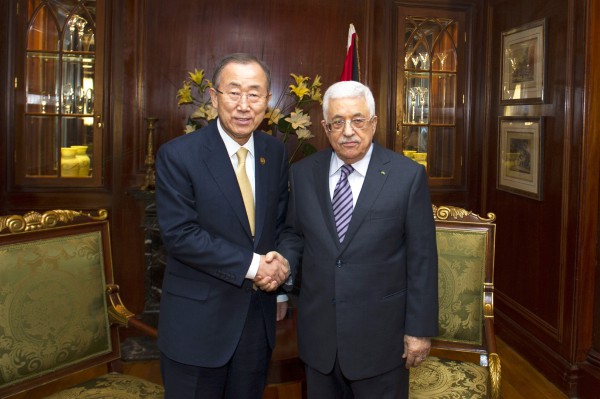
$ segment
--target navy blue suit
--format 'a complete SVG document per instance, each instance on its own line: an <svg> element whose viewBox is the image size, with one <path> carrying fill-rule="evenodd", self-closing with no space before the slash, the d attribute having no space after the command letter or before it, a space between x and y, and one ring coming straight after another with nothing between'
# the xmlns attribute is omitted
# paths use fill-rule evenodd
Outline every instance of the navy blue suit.
<svg viewBox="0 0 600 399"><path fill-rule="evenodd" d="M159 348L168 358L184 364L203 367L221 367L229 361L237 347L245 322L252 296L258 295L269 345L272 350L275 341L276 294L252 290L252 281L245 278L254 253L263 254L275 249L275 240L284 220L287 206L288 166L286 152L281 142L262 132L254 131L255 177L255 238L252 237L243 201L231 162L214 121L203 129L174 139L159 148L156 161L156 200L159 225L167 252L167 262L162 292L159 327Z"/></svg>

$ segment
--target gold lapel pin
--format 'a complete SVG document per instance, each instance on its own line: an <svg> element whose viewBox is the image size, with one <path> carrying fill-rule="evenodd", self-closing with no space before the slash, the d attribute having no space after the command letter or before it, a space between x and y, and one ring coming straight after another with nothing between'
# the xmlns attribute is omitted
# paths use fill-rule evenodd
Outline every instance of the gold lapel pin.
<svg viewBox="0 0 600 399"><path fill-rule="evenodd" d="M384 171L380 171L381 175L386 175L386 172Z"/></svg>
<svg viewBox="0 0 600 399"><path fill-rule="evenodd" d="M266 163L266 159L264 157L260 157L259 160L259 161L261 165L265 165Z"/></svg>

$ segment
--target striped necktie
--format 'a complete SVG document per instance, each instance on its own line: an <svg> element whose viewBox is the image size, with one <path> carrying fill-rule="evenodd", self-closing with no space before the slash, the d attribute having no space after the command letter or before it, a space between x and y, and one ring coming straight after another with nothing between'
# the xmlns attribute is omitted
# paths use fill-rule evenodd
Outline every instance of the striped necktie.
<svg viewBox="0 0 600 399"><path fill-rule="evenodd" d="M246 158L248 151L245 147L240 147L236 154L238 159L238 164L236 172L236 175L242 196L249 222L252 236L254 236L255 230L255 210L252 189L246 170Z"/></svg>
<svg viewBox="0 0 600 399"><path fill-rule="evenodd" d="M342 243L349 226L353 210L353 200L351 188L348 181L348 175L354 171L352 166L346 164L341 167L341 173L340 178L336 185L332 199L332 203L336 227L340 243Z"/></svg>

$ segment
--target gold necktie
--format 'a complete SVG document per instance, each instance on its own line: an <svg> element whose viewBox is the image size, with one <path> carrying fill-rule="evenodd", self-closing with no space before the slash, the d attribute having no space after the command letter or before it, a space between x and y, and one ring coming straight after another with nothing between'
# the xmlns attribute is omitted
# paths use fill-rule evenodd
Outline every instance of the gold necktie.
<svg viewBox="0 0 600 399"><path fill-rule="evenodd" d="M238 164L236 174L238 182L242 195L251 230L252 236L254 236L255 228L255 214L254 203L251 184L246 171L246 158L248 151L246 148L242 147L237 151Z"/></svg>

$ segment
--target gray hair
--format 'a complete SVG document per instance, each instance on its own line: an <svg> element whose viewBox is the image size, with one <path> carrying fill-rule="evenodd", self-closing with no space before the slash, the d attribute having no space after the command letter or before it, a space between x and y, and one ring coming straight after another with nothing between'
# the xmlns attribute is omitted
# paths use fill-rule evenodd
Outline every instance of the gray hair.
<svg viewBox="0 0 600 399"><path fill-rule="evenodd" d="M212 83L215 88L219 86L221 77L222 71L224 67L231 63L243 64L245 65L253 63L257 63L261 67L265 74L267 79L267 92L270 93L271 89L271 75L269 67L264 62L253 55L245 53L235 53L226 56L220 60L215 69L213 74Z"/></svg>
<svg viewBox="0 0 600 399"><path fill-rule="evenodd" d="M370 115L368 116L372 118L375 114L375 101L372 92L367 86L355 81L341 81L330 86L325 93L323 99L323 116L327 122L327 118L329 105L331 99L348 98L353 98L362 97L366 100Z"/></svg>

